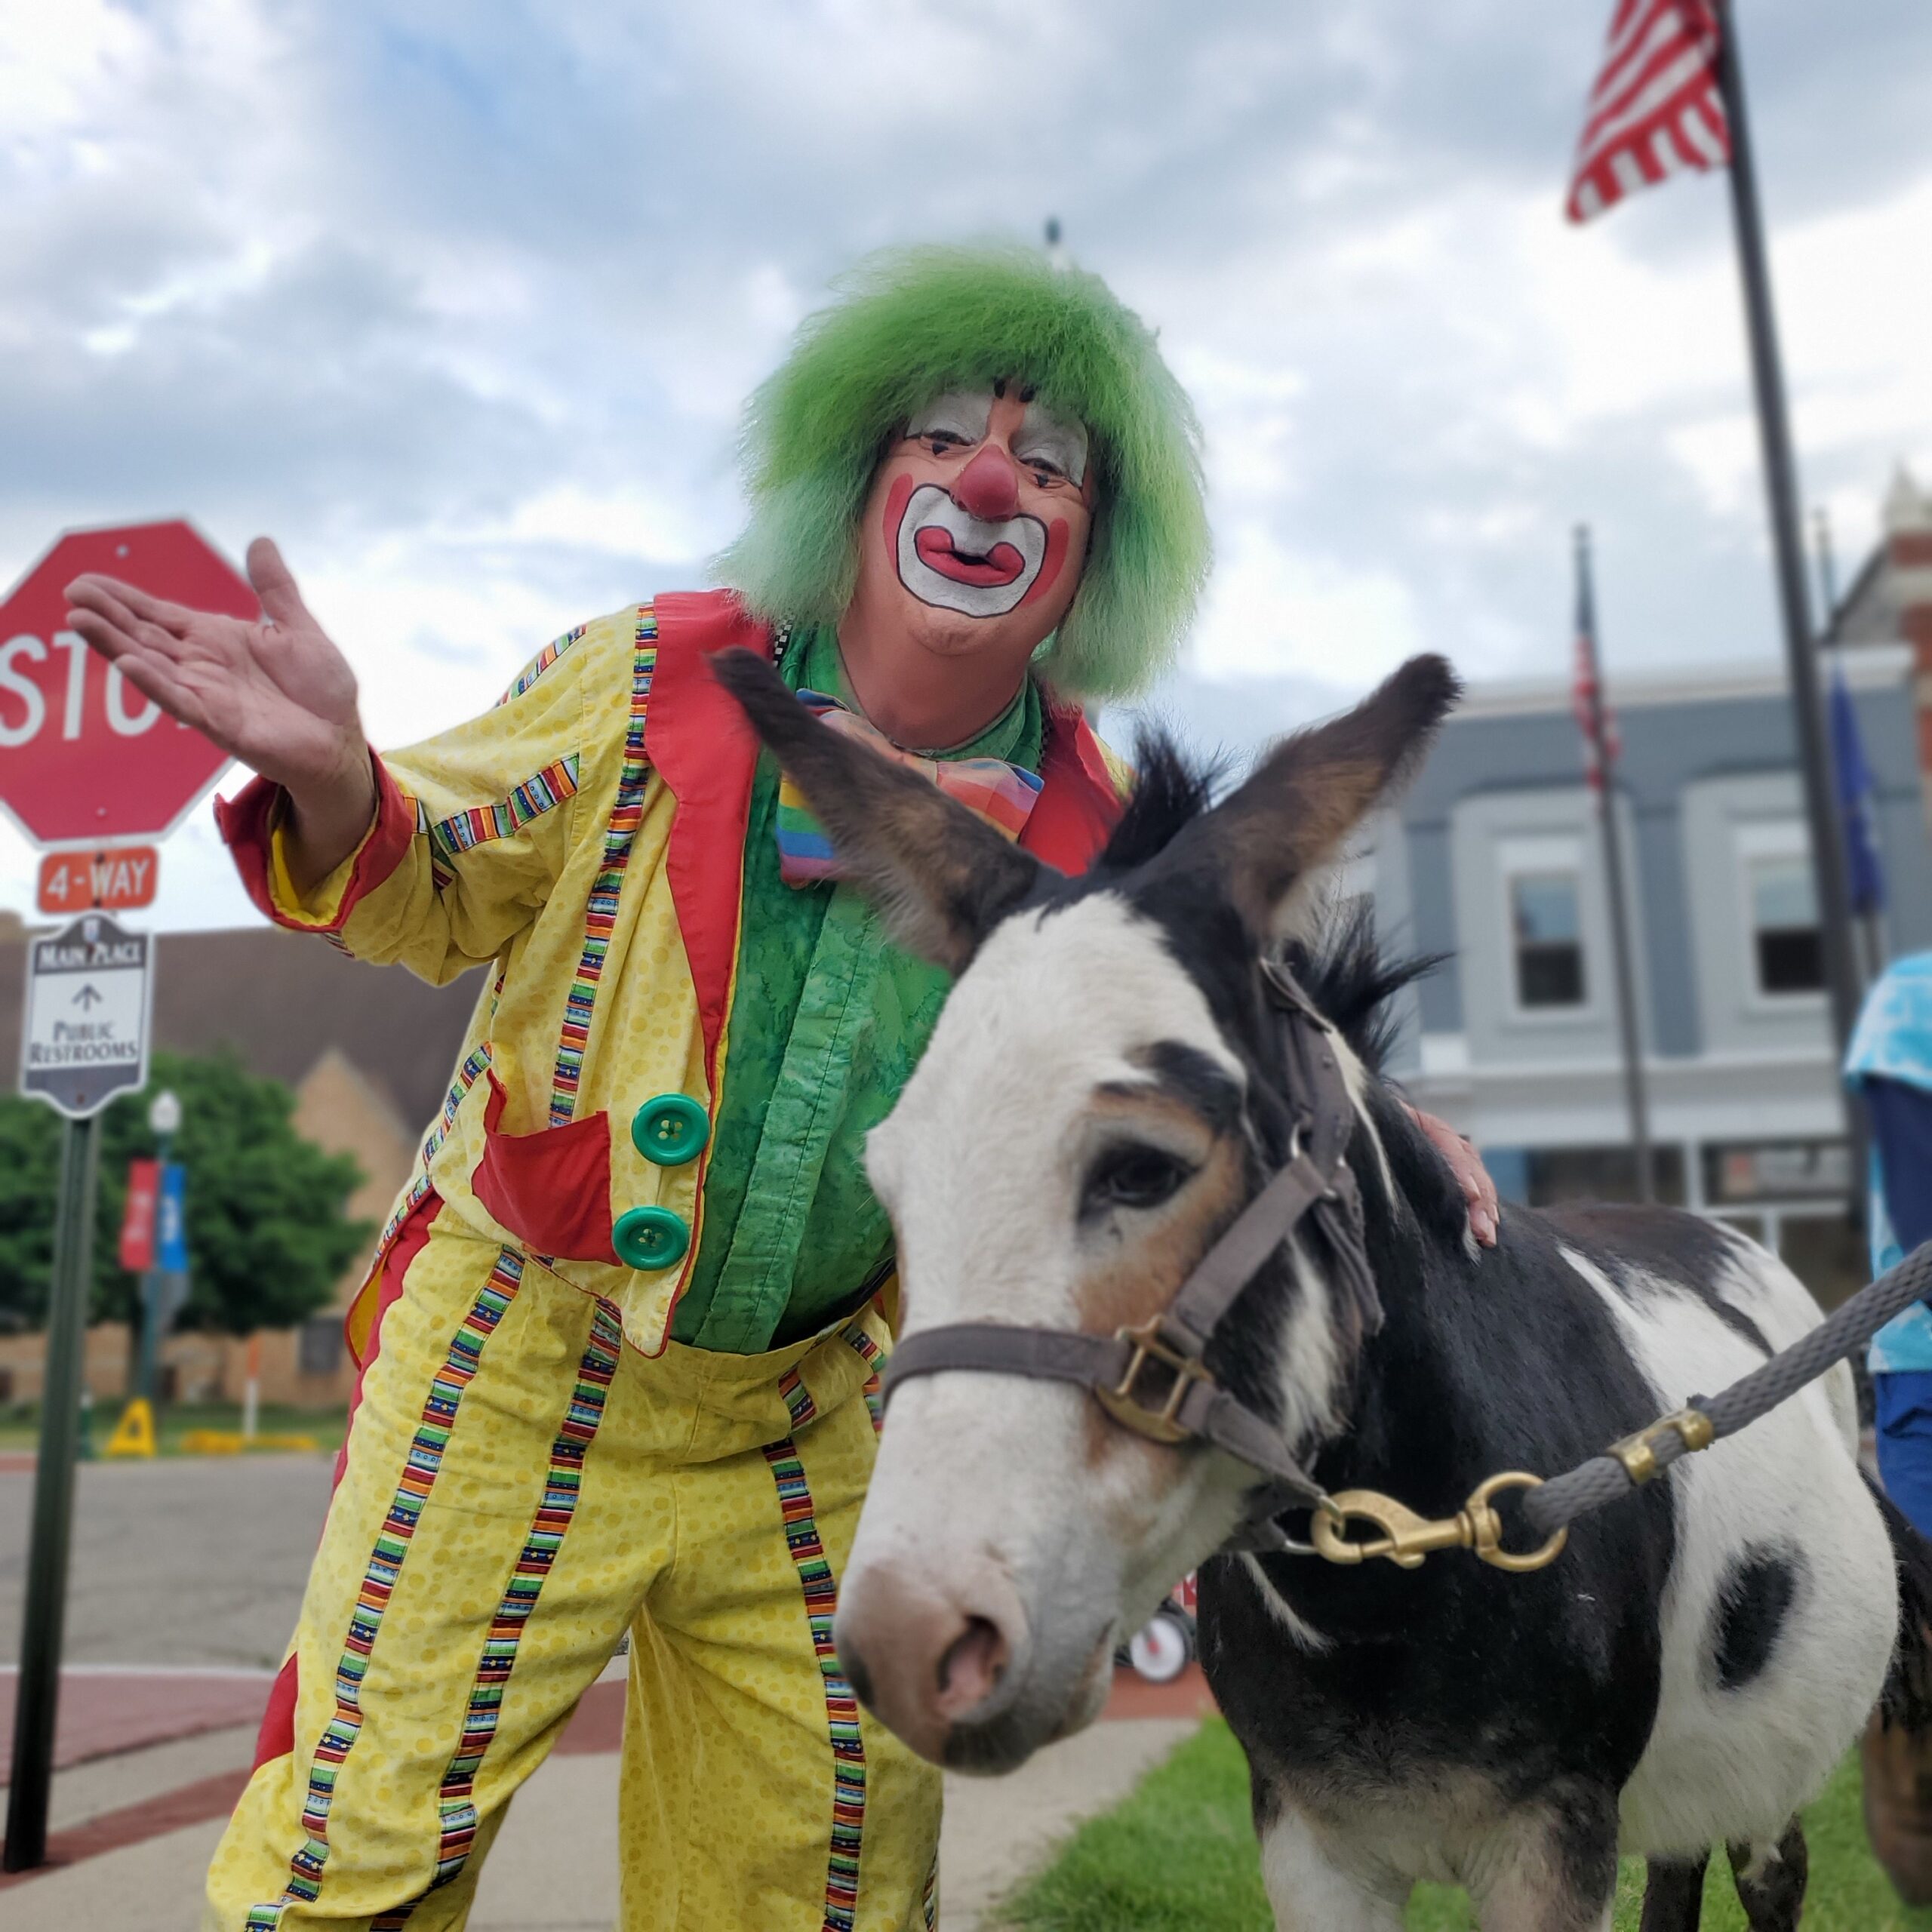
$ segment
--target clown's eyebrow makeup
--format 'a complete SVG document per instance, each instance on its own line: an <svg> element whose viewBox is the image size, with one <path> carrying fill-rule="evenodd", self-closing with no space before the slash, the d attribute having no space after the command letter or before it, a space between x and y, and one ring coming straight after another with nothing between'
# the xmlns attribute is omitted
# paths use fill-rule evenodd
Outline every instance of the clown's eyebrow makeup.
<svg viewBox="0 0 1932 1932"><path fill-rule="evenodd" d="M994 400L991 391L953 392L940 397L910 417L906 434L913 438L940 432L956 435L968 445L977 445L987 434Z"/></svg>
<svg viewBox="0 0 1932 1932"><path fill-rule="evenodd" d="M1020 427L1011 441L1014 457L1023 463L1040 460L1059 471L1077 488L1084 483L1088 454L1088 438L1083 424L1057 415L1038 401L1028 402Z"/></svg>

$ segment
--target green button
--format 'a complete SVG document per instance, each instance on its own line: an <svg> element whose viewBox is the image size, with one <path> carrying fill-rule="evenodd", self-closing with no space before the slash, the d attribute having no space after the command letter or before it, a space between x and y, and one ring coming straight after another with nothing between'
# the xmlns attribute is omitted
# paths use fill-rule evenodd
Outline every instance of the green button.
<svg viewBox="0 0 1932 1932"><path fill-rule="evenodd" d="M662 1166L680 1165L693 1160L707 1143L711 1126L705 1109L698 1102L685 1094L671 1093L658 1095L638 1109L634 1116L630 1132L637 1151L647 1160Z"/></svg>
<svg viewBox="0 0 1932 1932"><path fill-rule="evenodd" d="M672 1211L657 1206L642 1206L630 1209L616 1220L612 1242L617 1256L632 1268L642 1271L663 1270L682 1259L691 1244L690 1229L683 1218Z"/></svg>

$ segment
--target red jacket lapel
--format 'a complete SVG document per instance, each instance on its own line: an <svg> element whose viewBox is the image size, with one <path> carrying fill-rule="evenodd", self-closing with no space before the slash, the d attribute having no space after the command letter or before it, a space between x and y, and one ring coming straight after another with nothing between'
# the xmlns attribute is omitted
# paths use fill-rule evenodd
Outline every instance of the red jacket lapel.
<svg viewBox="0 0 1932 1932"><path fill-rule="evenodd" d="M739 940L744 842L758 743L744 713L708 671L709 655L737 645L771 654L771 629L749 616L728 591L662 595L654 599L659 644L645 726L647 755L677 801L666 859L667 872L700 1007L707 1069L715 1096L718 1064Z"/></svg>

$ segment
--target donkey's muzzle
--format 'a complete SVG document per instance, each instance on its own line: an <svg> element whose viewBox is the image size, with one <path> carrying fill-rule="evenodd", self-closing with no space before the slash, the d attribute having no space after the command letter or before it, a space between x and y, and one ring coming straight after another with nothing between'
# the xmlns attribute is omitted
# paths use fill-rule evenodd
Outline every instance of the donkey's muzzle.
<svg viewBox="0 0 1932 1932"><path fill-rule="evenodd" d="M848 1574L835 1625L835 1640L841 1663L860 1701L919 1755L935 1763L946 1763L956 1733L969 1733L1000 1716L1023 1675L1030 1641L1025 1612L1010 1578L992 1562L969 1565L945 1579L913 1578L896 1567L875 1566Z"/></svg>

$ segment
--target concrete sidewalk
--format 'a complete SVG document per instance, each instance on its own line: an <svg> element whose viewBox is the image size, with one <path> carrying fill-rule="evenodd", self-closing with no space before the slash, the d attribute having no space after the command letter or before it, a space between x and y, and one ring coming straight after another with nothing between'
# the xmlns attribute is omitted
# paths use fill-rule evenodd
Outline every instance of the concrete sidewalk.
<svg viewBox="0 0 1932 1932"><path fill-rule="evenodd" d="M0 1880L0 1916L11 1932L52 1932L82 1924L111 1932L162 1932L196 1924L202 1874L245 1775L254 1744L254 1721L217 1723L235 1689L195 1672L129 1672L125 1685L128 1747L115 1751L102 1731L100 1712L114 1702L109 1675L97 1670L63 1682L63 1740L70 1761L55 1777L49 1848L59 1864ZM1075 1823L1115 1802L1196 1725L1211 1703L1196 1672L1158 1690L1123 1673L1106 1720L1002 1780L949 1779L941 1856L943 1932L976 1932L990 1905L1047 1859ZM621 1659L587 1697L552 1757L520 1794L491 1854L471 1923L475 1932L580 1932L611 1925L617 1906L617 1771L623 1692ZM171 1686L183 1732L168 1737L164 1710ZM81 1742L110 1751L72 1761ZM251 1694L258 1705L266 1683L257 1679ZM70 1690L77 1716L65 1722Z"/></svg>

